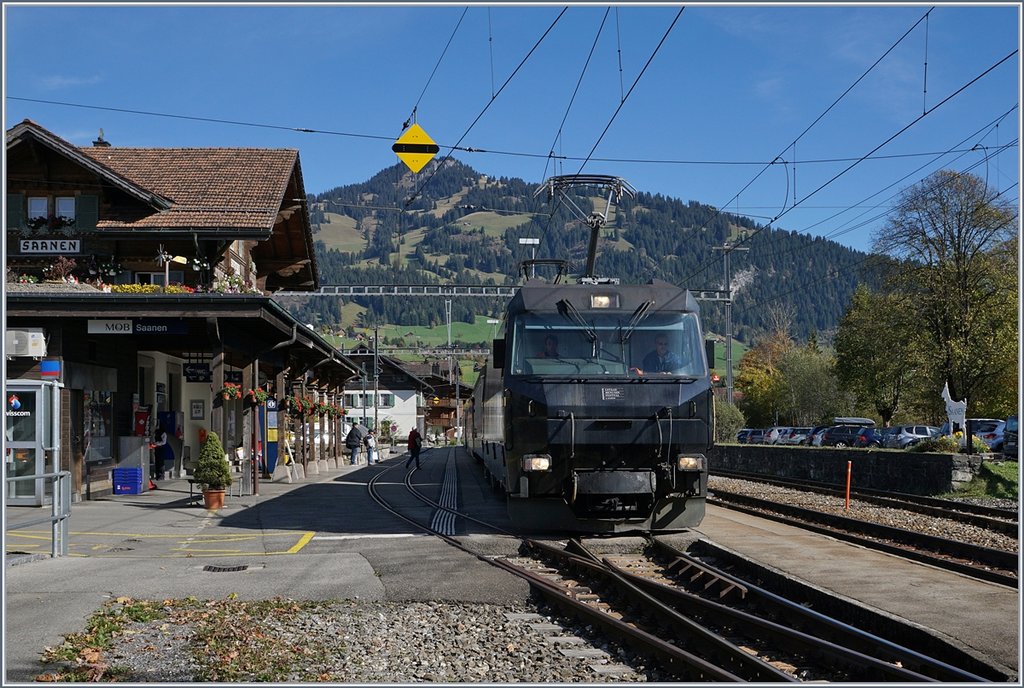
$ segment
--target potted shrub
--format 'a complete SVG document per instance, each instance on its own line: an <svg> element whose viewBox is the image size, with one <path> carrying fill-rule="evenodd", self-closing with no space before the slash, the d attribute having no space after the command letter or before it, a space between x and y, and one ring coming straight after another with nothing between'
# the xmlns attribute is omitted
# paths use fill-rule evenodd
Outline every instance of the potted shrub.
<svg viewBox="0 0 1024 688"><path fill-rule="evenodd" d="M196 482L202 485L205 507L209 509L218 509L223 507L225 490L232 482L231 468L225 457L222 445L218 435L214 432L209 432L201 447L200 454L193 472L193 477Z"/></svg>

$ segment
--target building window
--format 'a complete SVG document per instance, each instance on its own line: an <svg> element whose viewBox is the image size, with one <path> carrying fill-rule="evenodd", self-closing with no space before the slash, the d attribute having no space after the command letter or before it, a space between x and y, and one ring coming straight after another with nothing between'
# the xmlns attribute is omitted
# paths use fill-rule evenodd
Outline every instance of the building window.
<svg viewBox="0 0 1024 688"><path fill-rule="evenodd" d="M48 198L44 197L28 197L28 219L47 218L48 216Z"/></svg>
<svg viewBox="0 0 1024 688"><path fill-rule="evenodd" d="M379 407L384 408L393 408L395 405L395 395L391 393L381 393L379 396Z"/></svg>
<svg viewBox="0 0 1024 688"><path fill-rule="evenodd" d="M135 272L135 284L152 284L164 286L164 272ZM173 270L169 272L169 279L172 284L177 283L179 284L184 283L184 272Z"/></svg>
<svg viewBox="0 0 1024 688"><path fill-rule="evenodd" d="M64 217L73 220L75 219L75 215L76 199L73 197L58 197L55 199L56 203L55 215L59 217Z"/></svg>

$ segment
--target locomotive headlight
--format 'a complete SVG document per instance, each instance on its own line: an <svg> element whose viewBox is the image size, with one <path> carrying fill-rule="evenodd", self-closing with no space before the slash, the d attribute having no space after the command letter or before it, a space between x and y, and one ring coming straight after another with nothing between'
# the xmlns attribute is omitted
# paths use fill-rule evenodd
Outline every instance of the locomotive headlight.
<svg viewBox="0 0 1024 688"><path fill-rule="evenodd" d="M679 455L677 458L677 468L681 471L701 471L704 469L705 461L705 457L702 455L689 456L685 455Z"/></svg>
<svg viewBox="0 0 1024 688"><path fill-rule="evenodd" d="M549 471L551 468L551 459L550 455L544 454L528 454L523 456L522 461L523 471L527 472L536 471Z"/></svg>
<svg viewBox="0 0 1024 688"><path fill-rule="evenodd" d="M592 309L601 309L618 308L618 294L591 294L590 299Z"/></svg>

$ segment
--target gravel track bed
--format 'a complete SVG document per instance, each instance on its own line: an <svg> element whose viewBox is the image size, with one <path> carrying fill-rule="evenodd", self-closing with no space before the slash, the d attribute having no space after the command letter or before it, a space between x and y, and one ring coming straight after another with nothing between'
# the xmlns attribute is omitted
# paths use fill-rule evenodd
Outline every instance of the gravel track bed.
<svg viewBox="0 0 1024 688"><path fill-rule="evenodd" d="M876 505L851 498L849 511L845 510L844 498L752 481L714 476L710 476L708 484L709 493L713 496L715 489L823 512L988 547L1013 552L1019 552L1019 539L952 519L931 516L915 512ZM1017 504L1006 500L993 500L984 502L990 506L1009 508L1008 502L1015 509Z"/></svg>
<svg viewBox="0 0 1024 688"><path fill-rule="evenodd" d="M259 613L237 615L243 619L228 635L261 650L259 656L248 654L220 634L211 642L199 628L209 620L201 615L170 612L166 619L128 624L104 653L104 661L120 682L262 681L370 683L462 682L487 683L590 683L660 681L671 680L627 648L606 642L589 627L559 619L543 602L537 607L504 606L442 602L370 602L354 600L303 604L301 614L277 613L274 607L264 606ZM584 640L559 646L546 639L558 635L574 635ZM608 654L604 657L575 657L580 649L598 649ZM534 625L556 623L566 630L559 632Z"/></svg>

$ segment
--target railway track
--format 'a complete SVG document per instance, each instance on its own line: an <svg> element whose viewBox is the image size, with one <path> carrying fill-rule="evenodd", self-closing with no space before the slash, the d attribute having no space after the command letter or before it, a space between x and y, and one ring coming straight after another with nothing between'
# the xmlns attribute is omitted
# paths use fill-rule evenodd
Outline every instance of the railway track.
<svg viewBox="0 0 1024 688"><path fill-rule="evenodd" d="M932 497L862 488L851 488L850 496L860 501L914 512L936 517L953 519L1009 535L1017 535L1019 528L1019 515L1013 510ZM768 476L729 470L714 469L712 475L773 485L835 496L845 496L845 486L806 480Z"/></svg>
<svg viewBox="0 0 1024 688"><path fill-rule="evenodd" d="M380 505L403 520L480 559L527 580L548 603L559 608L561 614L602 630L604 634L658 661L660 668L675 680L699 682L736 681L777 682L833 681L905 682L955 681L970 682L992 680L805 608L799 602L772 595L653 539L642 553L601 556L587 549L578 539L553 544L524 538L429 498L411 483L412 472L406 474L404 488L420 502L456 517L465 519L521 541L519 555L504 557L478 553L455 536L437 531L438 518L418 519L409 516L383 496L379 488L384 476L400 463L375 475L368 484L369 495Z"/></svg>
<svg viewBox="0 0 1024 688"><path fill-rule="evenodd" d="M716 486L710 492L707 503L778 521L854 543L964 574L978 579L1018 588L1019 553L933 535L915 530L897 527L782 502L782 498L767 499Z"/></svg>

